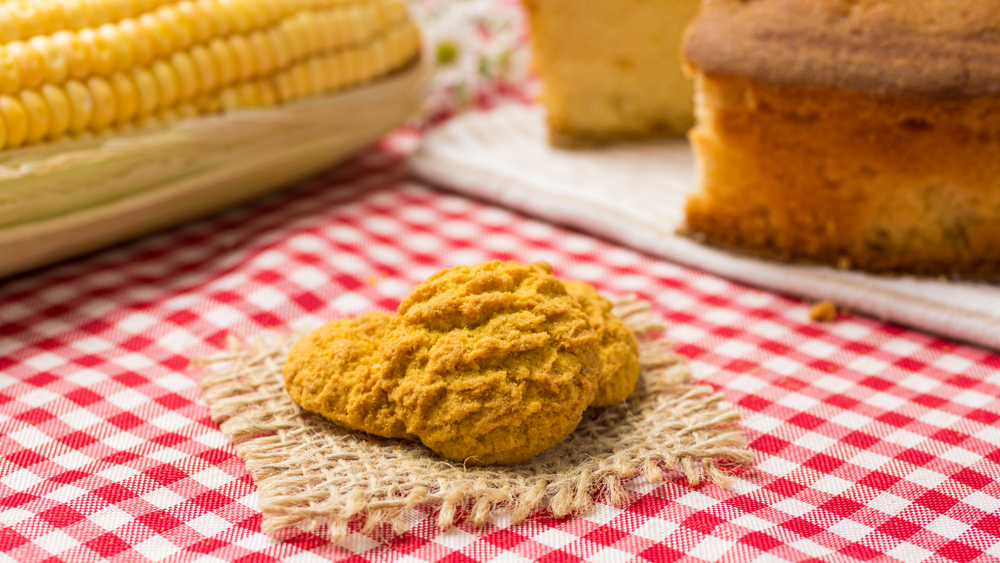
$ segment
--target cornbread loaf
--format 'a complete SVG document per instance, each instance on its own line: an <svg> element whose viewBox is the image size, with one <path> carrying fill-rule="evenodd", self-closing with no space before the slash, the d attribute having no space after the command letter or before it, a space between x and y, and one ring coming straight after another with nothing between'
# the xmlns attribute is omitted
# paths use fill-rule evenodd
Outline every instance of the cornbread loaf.
<svg viewBox="0 0 1000 563"><path fill-rule="evenodd" d="M686 204L686 231L711 243L771 258L819 262L872 271L991 278L1000 276L1000 64L1000 3L963 0L948 2L905 0L711 0L690 27L683 52L697 76L698 124L690 135L699 162L701 182Z"/></svg>
<svg viewBox="0 0 1000 563"><path fill-rule="evenodd" d="M0 5L0 148L13 148L139 124L159 119L170 121L242 107L269 106L354 85L402 67L415 57L420 40L401 0L133 0L11 0Z"/></svg>
<svg viewBox="0 0 1000 563"><path fill-rule="evenodd" d="M542 81L541 103L546 107L550 141L557 146L597 145L621 140L683 135L693 124L692 82L682 71L680 48L682 31L702 3L697 0L524 0L529 19L534 62Z"/></svg>

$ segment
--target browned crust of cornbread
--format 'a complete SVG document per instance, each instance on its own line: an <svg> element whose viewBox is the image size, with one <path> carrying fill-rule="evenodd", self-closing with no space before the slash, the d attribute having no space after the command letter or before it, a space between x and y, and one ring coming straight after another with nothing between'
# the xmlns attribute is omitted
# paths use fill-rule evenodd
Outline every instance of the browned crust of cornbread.
<svg viewBox="0 0 1000 563"><path fill-rule="evenodd" d="M996 279L1000 271L1000 96L948 101L898 96L874 96L809 87L764 85L741 77L699 77L699 123L690 136L701 163L702 189L688 198L686 231L713 244L767 257L853 266L865 270Z"/></svg>
<svg viewBox="0 0 1000 563"><path fill-rule="evenodd" d="M689 65L709 75L741 76L766 84L811 86L879 95L902 95L949 99L1000 94L1000 3L970 0L709 0L686 33L684 52Z"/></svg>

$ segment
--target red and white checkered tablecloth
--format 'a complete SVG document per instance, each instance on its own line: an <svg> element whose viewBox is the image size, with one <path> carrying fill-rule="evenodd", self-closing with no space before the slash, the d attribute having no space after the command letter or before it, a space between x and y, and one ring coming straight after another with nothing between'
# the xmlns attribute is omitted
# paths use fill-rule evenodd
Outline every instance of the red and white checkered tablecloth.
<svg viewBox="0 0 1000 563"><path fill-rule="evenodd" d="M402 133L322 180L217 217L0 283L0 551L13 561L288 561L511 562L529 559L553 562L858 560L987 562L1000 560L1000 356L856 316L825 324L809 322L805 303L735 284L486 204L436 190L408 179L399 147L414 139ZM739 472L734 492L707 485L690 487L681 479L655 485L634 481L635 502L622 509L600 504L596 511L560 521L540 517L517 527L499 523L479 531L464 525L441 534L425 513L413 512L408 533L384 546L356 533L344 549L308 533L281 544L261 533L255 488L244 466L210 418L188 359L218 353L230 332L247 338L269 329L301 329L373 308L392 309L414 284L442 267L491 259L549 260L559 276L587 280L606 293L635 293L655 303L680 351L690 357L697 377L720 390L746 416L742 424L757 455L756 467Z"/></svg>

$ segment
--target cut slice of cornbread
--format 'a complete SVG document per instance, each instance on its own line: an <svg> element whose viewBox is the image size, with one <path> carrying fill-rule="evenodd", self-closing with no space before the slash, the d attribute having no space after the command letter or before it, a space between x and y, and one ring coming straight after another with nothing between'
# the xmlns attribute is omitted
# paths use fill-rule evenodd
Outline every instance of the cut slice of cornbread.
<svg viewBox="0 0 1000 563"><path fill-rule="evenodd" d="M547 109L550 141L557 146L597 145L620 140L683 135L693 124L692 84L681 68L680 47L683 30L701 5L698 0L524 0L529 16L534 62L543 83L541 101Z"/></svg>

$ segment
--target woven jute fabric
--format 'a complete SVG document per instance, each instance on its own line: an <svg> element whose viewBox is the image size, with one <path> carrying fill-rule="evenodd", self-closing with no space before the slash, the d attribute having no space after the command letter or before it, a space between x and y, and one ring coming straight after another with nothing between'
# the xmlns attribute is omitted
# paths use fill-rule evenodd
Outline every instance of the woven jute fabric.
<svg viewBox="0 0 1000 563"><path fill-rule="evenodd" d="M682 474L692 486L705 478L725 488L730 480L725 471L727 465L750 463L753 457L737 424L739 413L719 407L723 397L710 387L693 383L686 359L670 351L671 343L656 337L663 329L648 303L629 296L615 300L613 312L638 335L643 372L636 389L627 401L611 407L588 410L575 431L558 445L521 464L511 466L469 467L445 459L418 443L380 438L345 430L298 407L283 389L282 363L296 337L273 334L248 344L231 341L231 354L211 360L216 369L203 375L201 386L212 417L242 457L258 487L263 531L281 537L291 529L324 530L334 542L345 539L351 528L365 533L398 534L405 530L404 511L415 509L437 511L436 522L443 529L453 526L459 516L478 527L501 515L516 524L540 510L557 517L587 512L597 500L620 507L630 500L627 481L640 478L653 482Z"/></svg>

